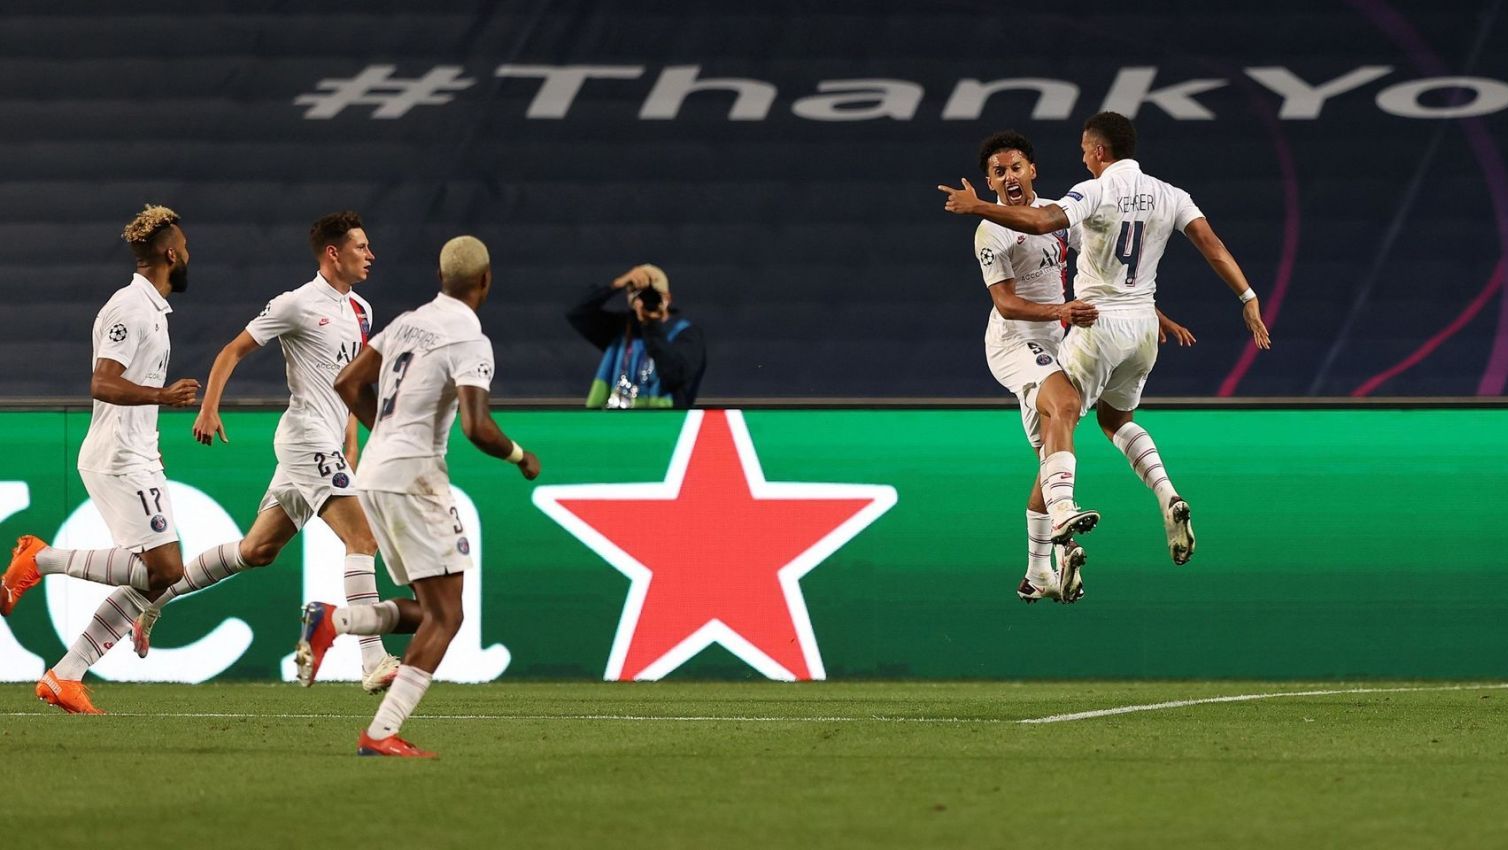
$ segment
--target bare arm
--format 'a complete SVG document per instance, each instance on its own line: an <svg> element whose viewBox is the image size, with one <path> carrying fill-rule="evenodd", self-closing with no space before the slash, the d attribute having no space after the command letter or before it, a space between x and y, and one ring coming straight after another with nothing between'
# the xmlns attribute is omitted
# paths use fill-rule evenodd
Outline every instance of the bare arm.
<svg viewBox="0 0 1508 850"><path fill-rule="evenodd" d="M962 215L976 215L1019 232L1040 235L1068 228L1069 222L1066 214L1061 207L1054 204L1040 207L1024 206L1008 206L987 202L979 198L971 184L964 178L961 190L939 184L937 188L948 196L944 206L947 211Z"/></svg>
<svg viewBox="0 0 1508 850"><path fill-rule="evenodd" d="M356 468L359 448L358 439L357 419L354 414L348 417L344 442L344 451L347 461L353 470Z"/></svg>
<svg viewBox="0 0 1508 850"><path fill-rule="evenodd" d="M374 427L377 410L377 399L374 385L379 377L383 356L374 348L367 346L337 376L334 387L352 413L369 431Z"/></svg>
<svg viewBox="0 0 1508 850"><path fill-rule="evenodd" d="M1183 231L1215 272L1238 297L1251 288L1238 263L1210 226L1206 218L1201 217L1189 223ZM1242 305L1243 319L1258 349L1271 349L1270 336L1261 316L1259 300L1253 297Z"/></svg>
<svg viewBox="0 0 1508 850"><path fill-rule="evenodd" d="M190 406L194 403L199 383L193 379L179 379L166 388L156 388L139 385L124 378L125 365L113 359L99 358L91 379L90 391L92 398L107 403L125 406L164 404L176 407Z"/></svg>
<svg viewBox="0 0 1508 850"><path fill-rule="evenodd" d="M478 387L465 385L457 387L462 430L467 439L483 452L505 460L514 452L516 444L502 432L493 419L488 405L490 393ZM525 479L532 480L538 476L540 469L539 461L532 451L525 450L518 465Z"/></svg>
<svg viewBox="0 0 1508 850"><path fill-rule="evenodd" d="M1164 314L1160 309L1155 309L1159 324L1159 344L1165 343L1170 335L1174 337L1180 346L1191 346L1197 341L1190 331Z"/></svg>
<svg viewBox="0 0 1508 850"><path fill-rule="evenodd" d="M1015 279L1011 278L991 284L989 289L996 311L1004 318L1010 320L1041 321L1058 321L1087 326L1092 324L1097 318L1097 310L1093 306L1077 300L1062 304L1041 304L1021 298L1015 291Z"/></svg>
<svg viewBox="0 0 1508 850"><path fill-rule="evenodd" d="M213 363L200 412L193 425L193 433L196 441L205 445L212 445L214 436L218 435L222 442L229 442L218 410L226 384L239 363L247 355L261 346L244 330L222 349Z"/></svg>

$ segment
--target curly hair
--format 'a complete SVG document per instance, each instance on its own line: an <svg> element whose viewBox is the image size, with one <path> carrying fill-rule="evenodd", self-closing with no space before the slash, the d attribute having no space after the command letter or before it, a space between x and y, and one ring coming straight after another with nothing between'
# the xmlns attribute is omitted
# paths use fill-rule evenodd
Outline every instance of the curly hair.
<svg viewBox="0 0 1508 850"><path fill-rule="evenodd" d="M365 229L360 216L354 211L346 210L321 217L312 224L309 234L310 246L316 257L322 256L325 247L333 245L338 247L343 244L349 232L354 229Z"/></svg>
<svg viewBox="0 0 1508 850"><path fill-rule="evenodd" d="M150 261L155 257L160 239L166 234L170 233L173 226L179 224L181 219L177 213L164 206L148 204L123 229L122 236L137 260Z"/></svg>
<svg viewBox="0 0 1508 850"><path fill-rule="evenodd" d="M1018 132L1011 130L994 133L981 143L979 151L979 166L982 172L988 173L988 159L996 153L1005 150L1018 150L1028 162L1034 164L1034 147L1028 138Z"/></svg>
<svg viewBox="0 0 1508 850"><path fill-rule="evenodd" d="M1118 160L1135 156L1136 140L1136 131L1130 119L1116 112L1101 112L1092 116L1085 122L1084 131L1095 135L1102 139L1112 158Z"/></svg>

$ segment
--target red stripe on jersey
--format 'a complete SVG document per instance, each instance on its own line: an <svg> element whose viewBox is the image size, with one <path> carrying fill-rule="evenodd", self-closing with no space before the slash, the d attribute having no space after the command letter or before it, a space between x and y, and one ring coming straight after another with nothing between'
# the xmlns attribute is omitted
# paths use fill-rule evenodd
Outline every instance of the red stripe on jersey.
<svg viewBox="0 0 1508 850"><path fill-rule="evenodd" d="M357 320L363 346L365 346L368 340L369 323L361 306L356 299L350 298L350 302Z"/></svg>

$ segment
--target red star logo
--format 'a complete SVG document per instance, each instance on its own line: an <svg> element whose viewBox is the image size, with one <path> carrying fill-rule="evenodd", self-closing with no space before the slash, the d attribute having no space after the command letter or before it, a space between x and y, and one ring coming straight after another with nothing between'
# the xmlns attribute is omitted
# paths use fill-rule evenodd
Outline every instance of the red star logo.
<svg viewBox="0 0 1508 850"><path fill-rule="evenodd" d="M825 672L799 582L804 575L897 503L896 490L886 485L767 482L739 411L689 411L663 483L558 485L535 488L533 503L632 580L604 676L607 680L660 679L716 641L770 679L825 679Z"/></svg>

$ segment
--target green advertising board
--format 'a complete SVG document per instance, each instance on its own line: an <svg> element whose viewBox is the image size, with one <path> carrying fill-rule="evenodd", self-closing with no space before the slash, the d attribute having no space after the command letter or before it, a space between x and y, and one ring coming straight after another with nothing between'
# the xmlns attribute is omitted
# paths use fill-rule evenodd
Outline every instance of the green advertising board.
<svg viewBox="0 0 1508 850"><path fill-rule="evenodd" d="M1013 410L799 410L663 412L499 412L500 423L541 457L544 474L534 483L452 435L449 468L481 568L468 574L467 623L439 674L448 679L731 677L814 678L1336 677L1497 678L1508 672L1508 410L1151 410L1138 417L1157 440L1176 485L1193 506L1200 547L1191 565L1174 568L1167 555L1158 507L1120 454L1088 424L1079 431L1078 501L1104 513L1100 527L1087 537L1086 597L1078 605L1022 605L1013 594L1025 564L1023 510L1036 464ZM118 647L95 669L105 679L286 679L299 606L306 597L339 601L342 548L326 528L312 526L269 566L171 604L154 632L154 651L145 661ZM227 414L228 445L194 444L188 413L163 413L161 444L186 555L234 538L250 525L274 464L271 444L277 413ZM73 466L89 415L76 411L1 413L0 535L35 533L64 546L110 545ZM0 680L30 680L59 657L107 589L51 576L0 627ZM354 672L353 645L326 666L338 676Z"/></svg>

